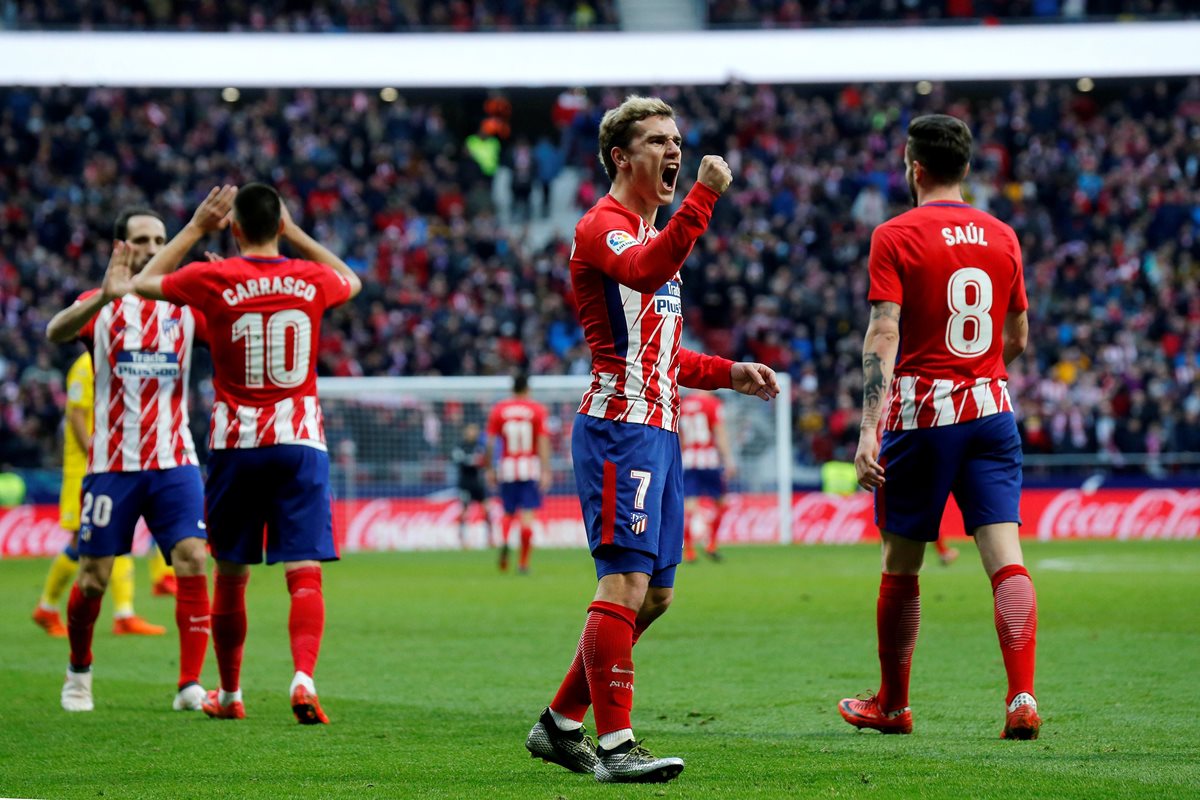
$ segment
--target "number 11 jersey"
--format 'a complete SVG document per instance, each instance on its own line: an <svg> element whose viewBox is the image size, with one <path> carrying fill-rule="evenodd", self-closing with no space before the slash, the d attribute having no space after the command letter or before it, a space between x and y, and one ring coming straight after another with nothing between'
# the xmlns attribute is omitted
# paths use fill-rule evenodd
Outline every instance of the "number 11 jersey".
<svg viewBox="0 0 1200 800"><path fill-rule="evenodd" d="M930 202L881 224L873 233L869 260L870 302L893 302L901 305L900 342L891 392L884 416L885 430L907 430L956 424L1012 410L1003 355L1003 330L1006 314L1027 310L1020 246L1013 230L1001 221L966 204L954 202Z"/></svg>
<svg viewBox="0 0 1200 800"><path fill-rule="evenodd" d="M208 338L213 358L215 399L210 426L210 450L257 448L281 444L301 444L325 450L323 420L317 394L315 365L320 339L320 321L325 310L345 302L350 296L350 284L330 267L313 262L282 257L245 256L212 263L193 263L164 278L162 291L170 301L200 309L208 321Z"/></svg>

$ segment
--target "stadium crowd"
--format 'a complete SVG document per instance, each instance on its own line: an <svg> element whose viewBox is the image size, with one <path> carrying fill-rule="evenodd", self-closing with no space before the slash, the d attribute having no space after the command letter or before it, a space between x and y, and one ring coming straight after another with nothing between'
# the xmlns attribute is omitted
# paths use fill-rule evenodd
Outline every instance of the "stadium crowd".
<svg viewBox="0 0 1200 800"><path fill-rule="evenodd" d="M74 0L50 0L46 2L0 2L0 27L27 30L57 29L78 30L147 30L193 32L282 32L309 33L443 31L580 30L617 27L616 0L388 0L325 0L321 2L297 2L293 0L238 0L191 2L176 0L134 0L130 2Z"/></svg>
<svg viewBox="0 0 1200 800"><path fill-rule="evenodd" d="M1031 325L1030 349L1014 367L1011 382L1028 450L1041 453L1149 454L1200 449L1200 82L1137 82L1087 94L1059 82L952 88L936 84L926 96L907 85L808 87L734 85L661 90L679 113L690 174L702 152L723 153L737 177L684 275L686 323L694 344L713 352L762 360L793 375L797 461L810 464L853 455L861 393L860 351L866 319L867 255L872 228L911 204L900 161L907 122L915 114L937 109L967 118L976 136L977 155L967 183L970 201L1014 225L1024 245ZM573 313L564 236L531 248L524 223L505 224L493 201L492 166L467 140L479 134L480 114L467 124L437 102L401 97L390 103L367 91L266 91L227 104L216 91L0 90L0 463L36 468L57 463L65 367L76 351L45 342L45 322L104 272L114 212L124 205L147 200L175 232L210 185L261 178L278 184L302 224L347 259L367 284L360 298L327 318L318 370L327 376L501 374L522 362L534 373L586 373L589 355ZM582 210L607 188L593 152L598 115L623 95L611 88L554 109L554 93L543 95L544 116L515 115L499 149L517 191L540 191L566 165L583 175L575 200ZM205 430L206 391L193 404L196 428Z"/></svg>
<svg viewBox="0 0 1200 800"><path fill-rule="evenodd" d="M1164 0L707 0L708 23L714 27L765 28L852 25L867 23L924 24L942 22L964 24L995 24L1026 20L1039 22L1080 21L1091 19L1141 19L1194 17L1197 10L1194 3Z"/></svg>

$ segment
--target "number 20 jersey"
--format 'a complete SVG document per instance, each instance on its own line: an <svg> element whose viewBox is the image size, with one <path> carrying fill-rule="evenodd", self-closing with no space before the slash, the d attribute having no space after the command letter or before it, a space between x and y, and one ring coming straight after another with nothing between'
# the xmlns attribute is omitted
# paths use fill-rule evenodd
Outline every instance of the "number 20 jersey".
<svg viewBox="0 0 1200 800"><path fill-rule="evenodd" d="M1020 249L1016 235L1007 224L964 203L932 201L881 224L873 233L869 260L870 302L893 302L901 305L900 342L891 390L884 416L885 430L908 430L960 423L1012 410L1003 358L1003 330L1006 314L1028 309Z"/></svg>
<svg viewBox="0 0 1200 800"><path fill-rule="evenodd" d="M246 256L211 263L195 262L164 278L163 293L170 301L198 308L206 318L213 362L215 399L210 426L210 449L215 450L253 448L281 444L300 444L325 449L323 420L317 394L315 367L320 339L320 321L325 309L344 303L350 296L349 283L328 266L295 258Z"/></svg>

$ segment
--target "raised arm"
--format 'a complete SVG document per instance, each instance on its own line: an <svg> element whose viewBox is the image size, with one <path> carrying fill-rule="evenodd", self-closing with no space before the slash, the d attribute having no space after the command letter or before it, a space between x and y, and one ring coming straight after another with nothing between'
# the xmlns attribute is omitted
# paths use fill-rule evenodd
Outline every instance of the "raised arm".
<svg viewBox="0 0 1200 800"><path fill-rule="evenodd" d="M1003 331L1003 359L1006 366L1010 364L1025 351L1028 341L1028 316L1026 310L1015 312L1009 312L1006 316Z"/></svg>
<svg viewBox="0 0 1200 800"><path fill-rule="evenodd" d="M720 193L706 184L698 181L689 192L681 205L659 235L643 244L638 244L628 232L619 230L601 232L605 240L597 243L593 250L600 255L599 269L619 283L642 293L654 293L679 272L697 240L705 231Z"/></svg>
<svg viewBox="0 0 1200 800"><path fill-rule="evenodd" d="M220 187L214 187L197 209L189 223L156 254L150 260L145 267L134 279L134 289L140 296L157 300L166 299L162 291L162 278L176 269L193 247L210 233L220 230L228 226L233 203L237 190L236 186L227 185Z"/></svg>
<svg viewBox="0 0 1200 800"><path fill-rule="evenodd" d="M864 339L862 362L864 387L863 406L859 443L855 463L858 481L864 488L875 489L884 483L884 469L878 464L879 444L878 427L891 382L899 344L900 305L893 302L874 302L872 307L869 324Z"/></svg>
<svg viewBox="0 0 1200 800"><path fill-rule="evenodd" d="M56 314L47 325L46 335L49 340L58 343L65 343L73 340L104 306L113 300L134 291L131 270L132 250L124 241L115 241L101 289L85 299L79 300Z"/></svg>
<svg viewBox="0 0 1200 800"><path fill-rule="evenodd" d="M358 295L362 288L361 278L341 259L326 247L315 240L295 223L285 205L281 204L282 219L284 226L282 235L297 251L301 258L328 266L349 283L351 299Z"/></svg>

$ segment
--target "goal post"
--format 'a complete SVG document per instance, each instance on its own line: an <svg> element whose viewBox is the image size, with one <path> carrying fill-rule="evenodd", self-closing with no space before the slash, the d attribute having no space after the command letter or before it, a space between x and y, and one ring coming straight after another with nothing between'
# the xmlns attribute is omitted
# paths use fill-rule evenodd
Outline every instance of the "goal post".
<svg viewBox="0 0 1200 800"><path fill-rule="evenodd" d="M460 547L460 504L452 455L469 423L483 428L492 405L511 395L512 381L508 376L321 378L318 383L330 456L336 535L343 550L450 549ZM739 474L730 487L730 509L724 516L721 534L726 542L789 542L792 514L792 470L790 381L780 374L781 396L770 404L729 391L717 393L724 402L726 421ZM536 536L539 546L582 546L586 543L571 462L570 431L589 376L530 376L530 397L546 406L551 437L552 488L548 494ZM482 547L489 542L482 514L471 508L466 524L465 546ZM494 497L488 501L487 513L495 529L501 514Z"/></svg>

